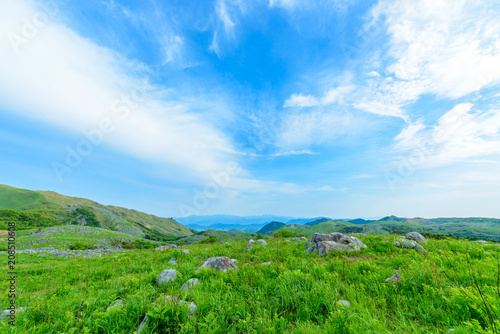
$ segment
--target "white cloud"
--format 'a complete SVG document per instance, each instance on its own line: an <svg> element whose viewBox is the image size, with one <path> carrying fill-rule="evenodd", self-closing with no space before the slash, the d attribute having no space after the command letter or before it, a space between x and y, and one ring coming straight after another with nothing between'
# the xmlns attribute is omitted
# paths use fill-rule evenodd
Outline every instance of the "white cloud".
<svg viewBox="0 0 500 334"><path fill-rule="evenodd" d="M30 19L43 12L31 6L29 2L17 0L2 1L0 13L0 36L21 36L23 42L16 53L8 38L0 38L0 100L4 107L33 118L56 125L63 129L76 132L97 128L101 119L108 118L114 121L117 130L105 137L105 143L119 150L143 159L162 163L168 166L174 166L194 175L203 176L212 170L220 170L233 150L229 140L200 115L190 112L190 103L183 102L182 98L173 98L167 101L155 98L154 87L146 85L146 90L152 94L132 108L128 107L124 99L133 95L135 90L144 86L140 80L127 74L137 69L110 50L97 46L61 25L52 16L46 25L41 25L31 37L22 37L23 18ZM122 118L118 108L122 110L130 109L129 116Z"/></svg>
<svg viewBox="0 0 500 334"><path fill-rule="evenodd" d="M272 157L290 156L299 155L313 155L318 154L309 150L290 150L292 151L280 152L269 155Z"/></svg>
<svg viewBox="0 0 500 334"><path fill-rule="evenodd" d="M284 107L308 107L315 106L319 104L319 102L317 99L310 95L294 94L292 94L289 99L285 100Z"/></svg>
<svg viewBox="0 0 500 334"><path fill-rule="evenodd" d="M454 99L467 95L489 84L500 80L500 20L498 20L499 5L498 1L484 1L462 0L453 2L425 0L415 1L406 0L394 2L382 1L373 9L374 20L383 15L387 16L387 28L390 38L389 55L396 60L386 68L387 72L394 74L396 78L410 82L417 82L425 88L418 94L431 93Z"/></svg>
<svg viewBox="0 0 500 334"><path fill-rule="evenodd" d="M463 103L457 105L441 117L434 127L425 127L422 123L410 124L396 138L396 149L407 151L417 151L423 155L423 162L414 168L431 167L472 160L484 156L500 156L500 110L495 108L484 111L476 109L472 103Z"/></svg>

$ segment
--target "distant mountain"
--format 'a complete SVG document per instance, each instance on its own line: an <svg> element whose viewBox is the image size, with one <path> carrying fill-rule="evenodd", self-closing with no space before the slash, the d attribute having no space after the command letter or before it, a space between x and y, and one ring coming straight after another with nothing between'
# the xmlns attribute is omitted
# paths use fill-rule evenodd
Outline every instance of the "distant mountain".
<svg viewBox="0 0 500 334"><path fill-rule="evenodd" d="M399 222L403 222L407 220L406 218L400 218L393 215L379 219L378 221L388 221Z"/></svg>
<svg viewBox="0 0 500 334"><path fill-rule="evenodd" d="M348 220L351 224L367 224L372 222L376 220L367 220L359 218L356 219Z"/></svg>
<svg viewBox="0 0 500 334"><path fill-rule="evenodd" d="M186 226L195 230L200 231L211 230L234 231L238 231L242 232L253 233L257 231L266 224L250 224L246 225L234 224L214 224L206 226L207 225L191 224L187 224Z"/></svg>
<svg viewBox="0 0 500 334"><path fill-rule="evenodd" d="M245 216L223 215L209 215L205 216L197 216L179 217L174 219L185 226L194 226L192 225L206 226L206 227L218 224L231 225L237 226L238 225L242 226L247 225L261 225L257 228L263 227L266 224L272 221L280 221L287 222L290 220L294 219L294 217L284 216L266 215L258 216Z"/></svg>
<svg viewBox="0 0 500 334"><path fill-rule="evenodd" d="M278 229L286 225L286 224L281 222L275 221L269 223L259 230L258 229L257 233L265 234L269 234Z"/></svg>
<svg viewBox="0 0 500 334"><path fill-rule="evenodd" d="M313 226L320 223L332 220L329 218L321 217L323 218L319 218L308 222L303 225Z"/></svg>
<svg viewBox="0 0 500 334"><path fill-rule="evenodd" d="M112 229L133 231L146 234L150 233L154 234L159 232L162 236L173 237L187 236L193 234L195 231L180 224L172 218L163 218L131 209L108 205L103 205L99 203L88 199L65 196L52 191L34 191L12 187L4 185L0 185L0 210L5 209L25 211L28 210L32 211L36 214L41 214L53 218L61 223L71 223L72 219L79 220L78 215L82 215L95 218L94 226ZM85 224L85 218L82 223Z"/></svg>

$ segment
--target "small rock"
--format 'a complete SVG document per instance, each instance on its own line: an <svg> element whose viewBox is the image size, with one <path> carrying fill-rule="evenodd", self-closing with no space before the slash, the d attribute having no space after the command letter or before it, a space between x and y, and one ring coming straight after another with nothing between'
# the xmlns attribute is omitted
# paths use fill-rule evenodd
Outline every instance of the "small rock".
<svg viewBox="0 0 500 334"><path fill-rule="evenodd" d="M158 277L158 285L160 285L164 283L167 283L174 280L177 274L177 270L171 269L166 269L168 270L164 270Z"/></svg>
<svg viewBox="0 0 500 334"><path fill-rule="evenodd" d="M267 242L266 241L262 239L258 239L256 242L264 246L267 246Z"/></svg>
<svg viewBox="0 0 500 334"><path fill-rule="evenodd" d="M484 240L477 240L474 242L481 244L488 244L488 242Z"/></svg>
<svg viewBox="0 0 500 334"><path fill-rule="evenodd" d="M270 262L263 262L262 265L269 265L272 263Z"/></svg>
<svg viewBox="0 0 500 334"><path fill-rule="evenodd" d="M178 264L177 263L175 257L173 257L169 260L169 264L174 265Z"/></svg>
<svg viewBox="0 0 500 334"><path fill-rule="evenodd" d="M20 308L13 310L9 310L9 309L4 311L0 313L0 320L10 319L9 316L16 314L20 312L22 312L26 310L26 307L20 307Z"/></svg>
<svg viewBox="0 0 500 334"><path fill-rule="evenodd" d="M397 273L393 273L395 274L391 277L386 279L385 282L399 282L401 278L401 276Z"/></svg>
<svg viewBox="0 0 500 334"><path fill-rule="evenodd" d="M255 241L252 239L251 238L248 242L248 243L251 247L253 245Z"/></svg>
<svg viewBox="0 0 500 334"><path fill-rule="evenodd" d="M234 263L237 263L239 261L236 259L232 259L230 260Z"/></svg>
<svg viewBox="0 0 500 334"><path fill-rule="evenodd" d="M164 246L160 246L154 249L153 248L153 252L166 250L171 249L177 249L178 247L179 246L172 244L171 244Z"/></svg>
<svg viewBox="0 0 500 334"><path fill-rule="evenodd" d="M38 257L43 257L47 255L45 254L41 253L43 254L38 254Z"/></svg>
<svg viewBox="0 0 500 334"><path fill-rule="evenodd" d="M351 304L349 304L351 303L345 300L339 300L336 302L346 307L350 307Z"/></svg>
<svg viewBox="0 0 500 334"><path fill-rule="evenodd" d="M190 279L182 285L181 290L182 291L187 290L191 287L196 285L200 283L199 279L195 278L191 278L193 279Z"/></svg>
<svg viewBox="0 0 500 334"><path fill-rule="evenodd" d="M163 296L163 300L169 302L176 304L182 304L188 306L189 310L189 317L191 317L195 315L197 310L197 308L196 304L192 302L188 302L180 299L178 297L174 297L174 296L169 295L167 296Z"/></svg>
<svg viewBox="0 0 500 334"><path fill-rule="evenodd" d="M189 254L190 252L191 251L187 249L183 249L181 252L185 254Z"/></svg>
<svg viewBox="0 0 500 334"><path fill-rule="evenodd" d="M123 307L123 301L120 299L116 299L111 305L107 307L106 312L107 312L112 309L118 307Z"/></svg>
<svg viewBox="0 0 500 334"><path fill-rule="evenodd" d="M146 315L143 320L139 326L137 330L137 334L139 334L145 327L148 321L148 317Z"/></svg>

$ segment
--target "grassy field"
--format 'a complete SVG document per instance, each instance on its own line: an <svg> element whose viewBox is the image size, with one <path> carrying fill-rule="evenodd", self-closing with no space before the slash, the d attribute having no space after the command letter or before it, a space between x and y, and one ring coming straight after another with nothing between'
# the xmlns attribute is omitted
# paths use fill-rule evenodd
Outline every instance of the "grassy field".
<svg viewBox="0 0 500 334"><path fill-rule="evenodd" d="M26 306L27 310L17 314L17 333L134 333L146 314L150 320L142 333L448 333L451 328L456 333L494 333L500 329L499 245L492 244L484 245L455 239L431 240L426 244L427 254L394 247L395 235L359 237L369 247L353 253L331 253L325 257L305 253L304 242L289 242L284 239L267 239L268 246L255 245L248 251L244 251L247 241L234 241L229 244L193 245L182 247L191 251L187 254L175 249L159 252L133 250L94 258L56 258L50 255L39 257L35 254L17 254L18 296L17 307ZM227 256L237 260L238 270L223 273L205 269L194 272L204 259L213 256ZM164 295L172 295L197 304L197 315L190 319L185 308L155 302ZM157 276L165 269L178 269L178 277L171 285L157 286ZM6 310L8 282L1 280L0 307ZM191 278L198 278L201 283L187 291L181 291L182 283ZM386 283L385 279L393 275L395 269L401 276L400 283ZM15 329L1 321L0 333L14 333ZM124 306L105 311L117 298L122 299ZM337 300L347 300L351 306L343 306ZM177 265L168 264L173 255L176 259Z"/></svg>

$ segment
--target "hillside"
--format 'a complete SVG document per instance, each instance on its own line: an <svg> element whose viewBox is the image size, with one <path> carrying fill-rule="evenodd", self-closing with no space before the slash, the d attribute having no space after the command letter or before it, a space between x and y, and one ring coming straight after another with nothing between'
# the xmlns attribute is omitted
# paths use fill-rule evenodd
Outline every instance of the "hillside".
<svg viewBox="0 0 500 334"><path fill-rule="evenodd" d="M127 226L128 229L139 229L145 231L156 231L168 237L173 237L186 236L192 234L194 230L180 224L171 218L162 218L149 214L126 208L108 205L104 205L88 199L66 196L50 191L33 191L0 185L0 209L27 210L54 210L57 212L52 212L52 216L67 216L68 207L74 208L81 206L85 206L91 208L99 221L106 227L113 227L117 228Z"/></svg>
<svg viewBox="0 0 500 334"><path fill-rule="evenodd" d="M277 230L286 230L309 236L315 233L330 233L334 232L349 233L361 233L379 235L385 235L391 233L403 234L412 231L417 231L424 234L445 235L468 238L483 239L495 241L500 241L500 220L492 218L438 218L434 219L412 218L409 219L396 217L396 221L392 221L387 217L378 221L374 221L364 224L359 224L359 220L356 224L347 221L339 220L323 222L312 226L304 225L287 225Z"/></svg>
<svg viewBox="0 0 500 334"><path fill-rule="evenodd" d="M448 238L441 240L431 239L425 244L426 254L395 247L398 236L359 236L367 248L352 252L332 252L324 256L305 253L305 242L270 238L267 246L256 245L246 252L247 241L231 241L227 244L186 245L181 248L155 252L148 250L122 250L87 258L75 255L62 257L50 253L18 254L17 266L19 295L16 301L18 307L26 307L25 311L17 313L15 328L0 320L0 333L137 333L141 322L145 324L140 334L161 333L318 333L322 334L393 333L454 333L458 334L493 333L500 325L500 298L497 279L500 248L498 244L482 244ZM206 258L223 255L236 260L237 269L224 272L205 268L195 271ZM191 303L197 307L193 317L188 317L189 309L179 303L160 302L168 295ZM167 269L176 271L176 276L166 285L158 285L158 276ZM188 279L196 279L200 282L186 291L181 288ZM7 293L0 294L0 304L5 309L9 302ZM6 280L0 280L0 289L7 292L10 283ZM395 272L400 277L398 282L386 282ZM174 256L175 262L168 261Z"/></svg>
<svg viewBox="0 0 500 334"><path fill-rule="evenodd" d="M256 232L258 233L265 234L269 234L274 231L286 225L287 224L280 222L276 221L272 221L274 222L271 222L266 225Z"/></svg>

